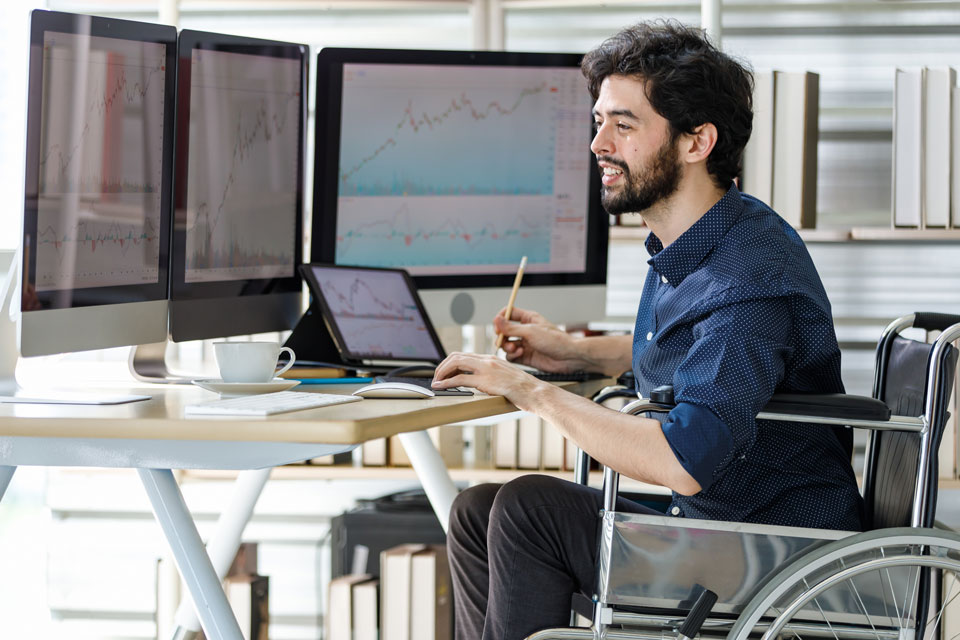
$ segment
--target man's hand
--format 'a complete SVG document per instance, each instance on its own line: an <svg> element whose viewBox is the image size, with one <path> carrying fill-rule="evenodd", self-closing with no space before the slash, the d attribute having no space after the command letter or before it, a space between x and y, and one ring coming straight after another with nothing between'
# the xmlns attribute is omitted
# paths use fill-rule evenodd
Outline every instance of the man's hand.
<svg viewBox="0 0 960 640"><path fill-rule="evenodd" d="M542 388L550 385L533 377L510 363L491 355L453 353L437 366L432 387L440 389L459 386L473 387L487 394L504 396L519 408L528 407L530 398Z"/></svg>
<svg viewBox="0 0 960 640"><path fill-rule="evenodd" d="M494 319L495 330L504 335L505 339L502 346L508 360L533 367L544 371L559 372L570 372L583 369L585 364L577 347L576 339L549 322L537 312L516 308L512 309L511 322L504 318L505 308L500 310Z"/></svg>

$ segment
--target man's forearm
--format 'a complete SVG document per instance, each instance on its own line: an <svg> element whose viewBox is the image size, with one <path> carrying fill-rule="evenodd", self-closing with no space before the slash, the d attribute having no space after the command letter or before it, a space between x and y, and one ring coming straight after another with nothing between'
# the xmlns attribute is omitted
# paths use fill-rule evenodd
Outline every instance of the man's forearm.
<svg viewBox="0 0 960 640"><path fill-rule="evenodd" d="M632 348L632 336L627 335L623 336L601 336L578 338L576 346L583 364L583 369L602 373L612 376L617 376L631 368Z"/></svg>
<svg viewBox="0 0 960 640"><path fill-rule="evenodd" d="M691 495L700 491L700 485L680 464L663 433L660 423L652 419L622 414L546 383L539 382L535 391L513 401L520 408L537 414L558 428L563 434L601 463L630 478L667 487L681 494Z"/></svg>

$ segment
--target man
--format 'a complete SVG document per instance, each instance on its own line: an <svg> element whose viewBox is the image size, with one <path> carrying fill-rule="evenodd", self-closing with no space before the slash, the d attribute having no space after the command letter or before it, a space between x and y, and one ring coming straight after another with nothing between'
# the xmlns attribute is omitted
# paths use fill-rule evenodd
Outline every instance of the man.
<svg viewBox="0 0 960 640"><path fill-rule="evenodd" d="M751 128L752 79L745 69L713 47L699 31L669 22L628 28L585 56L582 66L595 102L596 135L591 146L602 174L602 202L609 213L641 212L651 232L645 246L651 256L633 337L573 338L531 311L514 309L511 322L495 319L496 329L510 339L505 345L507 359L556 372L583 369L616 375L632 367L642 396L661 384L673 384L677 405L663 421L619 414L533 378L504 360L482 355L453 354L436 369L435 387L463 385L505 396L519 408L539 415L599 461L629 477L671 488L674 497L667 513L686 517L859 530L862 506L850 464L850 436L831 429L754 420L774 392L842 392L838 351L829 304L817 273L798 235L766 205L740 192L733 183ZM566 624L572 592L592 593L600 492L548 477L526 476L502 486L484 485L460 493L452 508L448 543L455 595L458 640L522 638L537 629ZM644 512L644 508L621 498L618 510Z"/></svg>

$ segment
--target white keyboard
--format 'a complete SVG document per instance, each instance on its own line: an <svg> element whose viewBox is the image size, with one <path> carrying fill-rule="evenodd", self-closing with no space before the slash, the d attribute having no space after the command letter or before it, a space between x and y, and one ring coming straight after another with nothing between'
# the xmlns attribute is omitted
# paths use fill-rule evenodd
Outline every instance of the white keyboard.
<svg viewBox="0 0 960 640"><path fill-rule="evenodd" d="M197 415L267 416L275 414L355 402L363 399L356 396L305 392L283 391L271 393L228 398L200 404L187 405L184 410L185 414Z"/></svg>

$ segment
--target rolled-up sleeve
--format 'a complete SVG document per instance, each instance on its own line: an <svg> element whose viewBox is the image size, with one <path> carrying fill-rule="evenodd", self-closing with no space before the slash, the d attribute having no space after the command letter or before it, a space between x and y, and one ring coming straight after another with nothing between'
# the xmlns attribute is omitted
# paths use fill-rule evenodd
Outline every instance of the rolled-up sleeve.
<svg viewBox="0 0 960 640"><path fill-rule="evenodd" d="M767 403L784 376L785 365L792 351L790 346L791 318L789 300L781 297L735 302L715 309L693 324L694 344L675 372L673 382L676 406L668 415L662 426L665 437L681 465L706 490L729 461L748 450L756 440L756 415Z"/></svg>

